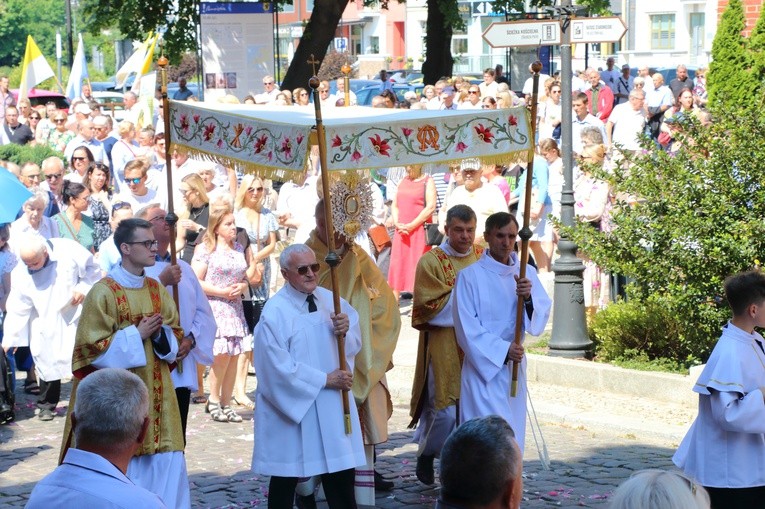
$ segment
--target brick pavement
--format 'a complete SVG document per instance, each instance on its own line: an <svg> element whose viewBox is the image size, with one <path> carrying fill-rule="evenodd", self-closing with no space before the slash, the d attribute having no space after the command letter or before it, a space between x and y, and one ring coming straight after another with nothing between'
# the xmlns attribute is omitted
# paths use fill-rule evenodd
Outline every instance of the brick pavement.
<svg viewBox="0 0 765 509"><path fill-rule="evenodd" d="M524 508L573 507L604 507L612 490L633 472L645 468L668 468L679 436L660 433L668 414L675 420L679 417L671 406L641 398L615 398L609 406L599 401L612 420L622 414L639 413L658 433L647 435L625 432L597 422L584 423L574 427L549 420L541 422L551 463L549 472L542 468L530 429L527 436L524 463ZM227 507L231 508L266 507L267 479L249 471L253 444L252 412L240 412L246 419L242 424L215 423L204 413L203 405L192 405L189 417L187 459L194 508ZM417 336L408 325L408 308L403 308L404 327L394 360L396 366L388 378L394 401L394 414L390 424L390 441L378 449L378 469L397 486L391 493L378 493L377 506L381 508L431 508L438 495L437 487L423 487L414 476L416 447L411 443L412 431L408 429L408 402ZM34 406L31 396L19 394L17 422L0 427L0 507L22 507L35 483L55 467L63 429L63 417L44 423L33 416ZM564 401L568 407L589 401L587 394L573 393L561 387L531 387L538 407L555 408L555 401ZM62 399L68 398L70 384L65 384ZM254 390L255 378L250 377L249 388ZM58 413L63 416L63 402Z"/></svg>

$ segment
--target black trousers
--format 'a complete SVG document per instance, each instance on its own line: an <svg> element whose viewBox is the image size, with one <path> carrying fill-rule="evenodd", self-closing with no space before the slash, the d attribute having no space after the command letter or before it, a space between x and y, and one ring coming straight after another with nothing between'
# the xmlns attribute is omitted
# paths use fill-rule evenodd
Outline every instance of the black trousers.
<svg viewBox="0 0 765 509"><path fill-rule="evenodd" d="M330 509L356 509L354 486L355 476L355 468L321 475L322 482L328 505ZM285 477L271 476L268 499L268 509L292 509L294 504L296 486L298 482L298 477Z"/></svg>
<svg viewBox="0 0 765 509"><path fill-rule="evenodd" d="M40 391L37 401L37 408L41 409L46 409L54 411L60 399L61 389L61 380L47 381L38 378L38 384Z"/></svg>
<svg viewBox="0 0 765 509"><path fill-rule="evenodd" d="M765 499L765 486L741 488L717 488L705 487L710 496L712 509L753 509L763 507Z"/></svg>
<svg viewBox="0 0 765 509"><path fill-rule="evenodd" d="M185 388L181 387L175 389L176 394L179 408L182 427L184 440L184 444L186 444L186 437L187 419L189 408L190 400L190 396L191 392L189 388Z"/></svg>

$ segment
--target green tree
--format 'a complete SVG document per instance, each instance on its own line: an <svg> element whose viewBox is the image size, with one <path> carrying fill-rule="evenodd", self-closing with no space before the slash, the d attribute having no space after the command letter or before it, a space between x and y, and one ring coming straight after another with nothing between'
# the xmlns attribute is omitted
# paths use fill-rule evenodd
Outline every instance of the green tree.
<svg viewBox="0 0 765 509"><path fill-rule="evenodd" d="M628 290L631 298L643 303L663 306L676 321L675 351L682 351L686 357L676 361L705 360L720 332L720 328L729 315L722 298L722 281L729 275L758 265L765 250L765 173L758 170L765 155L765 118L754 108L731 109L723 107L715 110L715 123L705 128L693 119L685 123L678 138L683 147L673 156L646 143L644 153L627 157L629 170L618 168L600 176L610 182L613 196L621 197L606 223L613 225L608 233L597 231L589 226L579 225L572 230L573 237L582 251L606 271L627 276L633 281ZM656 345L668 338L653 338Z"/></svg>
<svg viewBox="0 0 765 509"><path fill-rule="evenodd" d="M753 73L754 61L753 56L749 51L747 41L742 34L745 27L745 20L741 0L730 0L720 20L712 47L712 59L707 80L707 85L710 105L717 103L733 107L737 105L752 104L752 98L758 89L759 81Z"/></svg>
<svg viewBox="0 0 765 509"><path fill-rule="evenodd" d="M750 35L749 42L749 48L753 61L753 78L759 85L761 94L765 87L765 9L761 9L758 19Z"/></svg>
<svg viewBox="0 0 765 509"><path fill-rule="evenodd" d="M16 66L22 63L26 46L27 35L31 35L45 57L55 60L55 37L57 28L63 28L65 23L64 3L59 0L5 0L0 3L0 60L0 66Z"/></svg>

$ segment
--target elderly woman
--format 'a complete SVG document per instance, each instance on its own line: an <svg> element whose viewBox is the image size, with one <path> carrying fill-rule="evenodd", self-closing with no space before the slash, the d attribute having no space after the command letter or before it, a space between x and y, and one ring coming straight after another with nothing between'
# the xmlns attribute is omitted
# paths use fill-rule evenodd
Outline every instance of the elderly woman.
<svg viewBox="0 0 765 509"><path fill-rule="evenodd" d="M293 99L294 105L299 106L306 106L310 104L310 100L308 91L305 88L299 87L293 90Z"/></svg>
<svg viewBox="0 0 765 509"><path fill-rule="evenodd" d="M112 167L112 172L121 190L128 188L125 183L124 169L126 164L135 159L143 153L137 142L135 141L136 135L136 130L133 123L125 120L118 124L118 131L120 138L113 146L111 153Z"/></svg>
<svg viewBox="0 0 765 509"><path fill-rule="evenodd" d="M209 207L210 201L206 192L203 179L197 173L192 173L183 178L179 188L186 206L179 214L180 218L177 231L176 248L181 255L182 260L191 263L196 246L202 241L204 232L207 227L209 219Z"/></svg>
<svg viewBox="0 0 765 509"><path fill-rule="evenodd" d="M644 470L634 474L617 488L612 497L610 507L612 509L710 509L710 497L706 490L678 472L655 470Z"/></svg>
<svg viewBox="0 0 765 509"><path fill-rule="evenodd" d="M54 126L54 129L49 130L46 139L42 140L48 146L53 149L63 153L65 150L68 143L75 137L75 133L67 128L67 116L63 111L56 110L51 119Z"/></svg>
<svg viewBox="0 0 765 509"><path fill-rule="evenodd" d="M36 233L47 239L52 238L56 238L60 236L58 224L52 219L43 215L43 213L49 202L49 193L38 189L33 191L33 195L25 202L22 208L23 212L22 216L11 224L10 232L12 238L17 238L25 232L31 232ZM17 250L21 246L16 245L13 249Z"/></svg>

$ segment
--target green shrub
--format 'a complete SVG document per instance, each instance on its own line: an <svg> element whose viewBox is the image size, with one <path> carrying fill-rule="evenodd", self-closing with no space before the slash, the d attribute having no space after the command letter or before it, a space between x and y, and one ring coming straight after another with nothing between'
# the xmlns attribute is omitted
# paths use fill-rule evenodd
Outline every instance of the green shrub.
<svg viewBox="0 0 765 509"><path fill-rule="evenodd" d="M23 146L15 144L8 144L0 147L0 161L9 161L19 165L29 162L33 162L39 165L47 158L52 156L56 156L63 159L63 154L48 147L39 145L35 146L25 145Z"/></svg>

